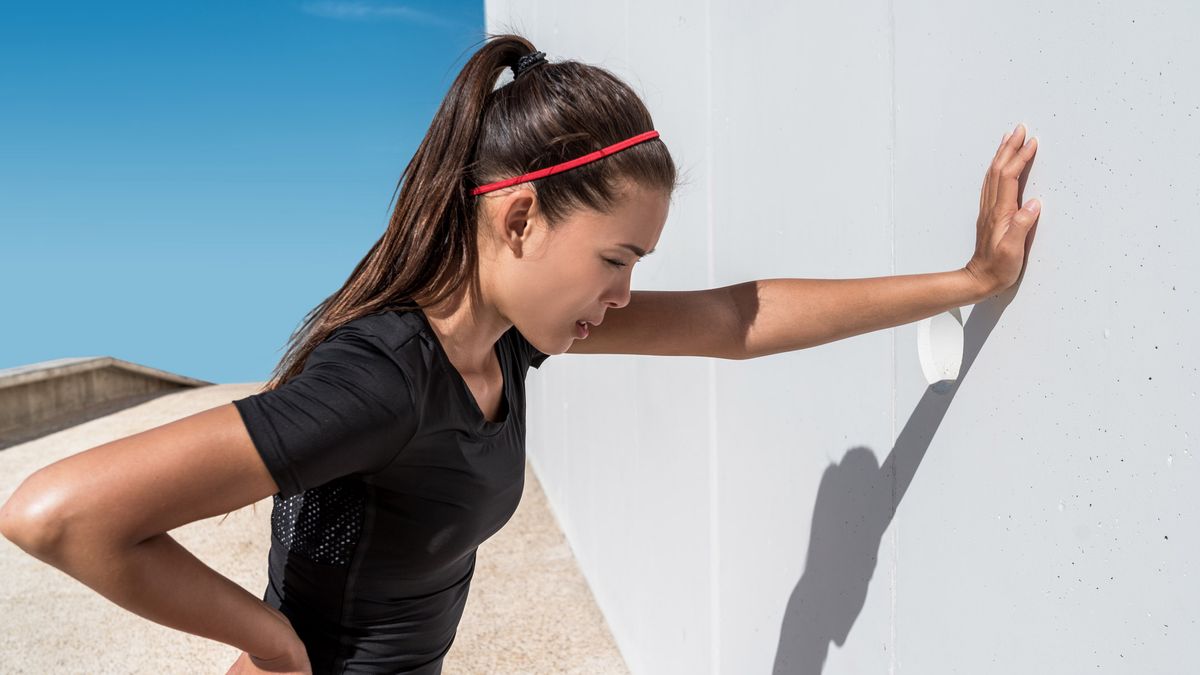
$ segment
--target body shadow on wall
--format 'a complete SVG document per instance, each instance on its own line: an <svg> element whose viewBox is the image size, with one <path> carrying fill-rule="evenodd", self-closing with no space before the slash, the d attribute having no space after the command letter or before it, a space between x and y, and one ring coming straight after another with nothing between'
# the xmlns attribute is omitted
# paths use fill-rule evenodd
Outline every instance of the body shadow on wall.
<svg viewBox="0 0 1200 675"><path fill-rule="evenodd" d="M839 464L828 465L820 482L814 508L805 568L788 601L782 623L774 663L773 675L816 675L823 671L830 642L842 647L864 605L870 581L876 568L881 538L886 531L962 381L1019 285L1019 281L1006 292L974 306L963 329L963 363L958 379L943 390L942 385L929 385L896 440L896 444L880 467L870 448L859 446L849 449Z"/></svg>

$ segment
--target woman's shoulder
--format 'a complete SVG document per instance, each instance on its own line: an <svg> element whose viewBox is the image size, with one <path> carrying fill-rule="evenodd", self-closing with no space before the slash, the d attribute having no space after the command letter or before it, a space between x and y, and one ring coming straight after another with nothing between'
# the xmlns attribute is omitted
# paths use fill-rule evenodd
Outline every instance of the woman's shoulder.
<svg viewBox="0 0 1200 675"><path fill-rule="evenodd" d="M419 316L415 311L399 309L388 309L356 318L339 326L330 336L349 333L375 338L389 348L401 348L422 332L423 324Z"/></svg>
<svg viewBox="0 0 1200 675"><path fill-rule="evenodd" d="M419 316L412 311L396 310L386 310L355 318L341 325L329 334L324 342L352 342L374 347L362 352L364 358L386 358L402 366L406 372L413 374L428 360L422 332L423 324Z"/></svg>

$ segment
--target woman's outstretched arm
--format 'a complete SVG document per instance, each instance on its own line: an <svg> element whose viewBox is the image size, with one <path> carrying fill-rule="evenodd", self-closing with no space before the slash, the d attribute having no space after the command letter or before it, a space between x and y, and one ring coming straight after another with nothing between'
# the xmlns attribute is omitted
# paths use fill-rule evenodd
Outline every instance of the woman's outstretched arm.
<svg viewBox="0 0 1200 675"><path fill-rule="evenodd" d="M165 532L181 525L238 509L275 493L278 488L254 447L239 413L230 403L61 459L28 476L0 509L0 532L28 553L70 575L122 607L157 623L234 646L264 660L288 654L299 664L307 664L304 648L285 616L192 555Z"/></svg>
<svg viewBox="0 0 1200 675"><path fill-rule="evenodd" d="M949 272L856 279L818 279L792 278L756 280L718 288L692 291L633 291L630 303L621 309L610 310L601 325L593 327L587 339L574 341L567 353L669 355L687 355L740 360L811 347L863 333L905 324L957 307L974 304L994 292L965 268Z"/></svg>
<svg viewBox="0 0 1200 675"><path fill-rule="evenodd" d="M992 292L963 269L945 272L852 279L816 279L794 278L758 280L732 286L729 291L743 318L743 328L736 351L745 359L812 347L861 334L906 324L958 307L974 304L987 297Z"/></svg>

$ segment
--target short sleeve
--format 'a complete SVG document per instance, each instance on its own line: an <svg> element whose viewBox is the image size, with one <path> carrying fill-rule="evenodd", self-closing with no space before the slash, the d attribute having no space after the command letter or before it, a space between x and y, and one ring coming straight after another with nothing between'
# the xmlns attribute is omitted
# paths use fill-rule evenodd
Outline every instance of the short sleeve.
<svg viewBox="0 0 1200 675"><path fill-rule="evenodd" d="M368 336L344 325L312 350L302 371L277 388L233 401L260 455L285 498L345 475L374 472L384 468L415 435L419 418L408 377L394 358Z"/></svg>
<svg viewBox="0 0 1200 675"><path fill-rule="evenodd" d="M512 329L517 346L524 361L534 368L539 368L543 361L550 356L542 352L535 347L522 335L515 325Z"/></svg>

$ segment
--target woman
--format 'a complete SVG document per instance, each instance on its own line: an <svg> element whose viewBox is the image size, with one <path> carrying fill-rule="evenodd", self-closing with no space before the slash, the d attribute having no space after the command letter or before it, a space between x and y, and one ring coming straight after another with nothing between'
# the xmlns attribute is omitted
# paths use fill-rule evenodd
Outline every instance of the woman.
<svg viewBox="0 0 1200 675"><path fill-rule="evenodd" d="M519 35L491 36L460 72L404 175L390 225L341 288L310 312L266 388L256 394L60 460L27 478L0 511L0 531L31 554L65 571L128 610L162 624L244 649L229 673L439 673L464 608L478 545L502 527L516 508L523 487L526 370L555 353L687 354L740 359L795 349L913 321L984 298L1015 283L1023 264L1037 210L1016 210L1018 179L1034 152L1021 127L1002 141L985 179L974 256L961 270L936 274L853 280L768 280L693 292L629 291L632 266L657 246L677 182L674 163L640 98L605 69L569 61L551 64ZM165 533L184 524L239 508L273 495L269 584L261 600L206 566ZM513 68L513 82L494 88L504 69ZM812 311L796 322L795 308L806 302Z"/></svg>

